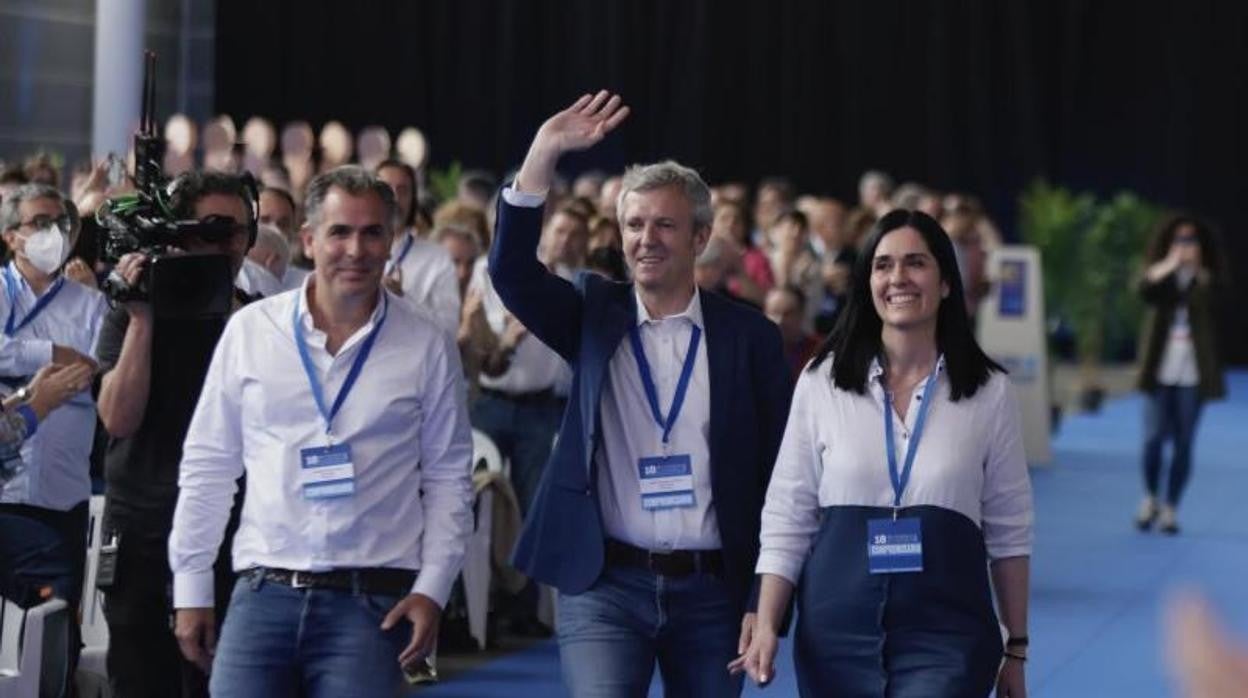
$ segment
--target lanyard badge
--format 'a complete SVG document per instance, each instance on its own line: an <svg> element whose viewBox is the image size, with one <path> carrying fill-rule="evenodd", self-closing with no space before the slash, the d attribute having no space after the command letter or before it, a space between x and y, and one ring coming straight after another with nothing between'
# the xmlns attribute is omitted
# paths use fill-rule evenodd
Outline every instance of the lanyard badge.
<svg viewBox="0 0 1248 698"><path fill-rule="evenodd" d="M637 326L630 327L630 340L652 416L662 432L662 455L643 457L637 462L642 506L645 511L656 511L696 505L691 455L687 454L669 454L668 449L671 432L681 410L690 382L702 331L697 325L693 326L689 345L668 415L665 419L659 407L657 391Z"/></svg>
<svg viewBox="0 0 1248 698"><path fill-rule="evenodd" d="M304 329L298 313L303 297L296 301L293 315L294 337L313 397L325 422L326 437L329 442L326 446L300 449L301 466L299 480L306 499L327 499L353 495L355 486L355 472L349 443L333 444L332 421L346 400L370 354L388 313L388 298L382 293L382 312L375 325L361 345L344 382L331 407L327 408L323 388L309 354Z"/></svg>
<svg viewBox="0 0 1248 698"><path fill-rule="evenodd" d="M898 517L902 496L909 481L915 457L930 407L937 374L934 370L927 380L912 435L906 450L905 460L900 472L897 464L891 395L885 391L884 418L885 446L893 494L893 517L886 519L872 519L868 521L868 534L867 547L869 571L872 575L923 571L921 520L915 517Z"/></svg>
<svg viewBox="0 0 1248 698"><path fill-rule="evenodd" d="M7 298L10 306L10 311L4 329L5 336L12 337L34 320L59 293L63 288L65 281L63 276L58 278L47 292L37 300L30 312L19 322L16 321L16 306L18 297L17 282L13 277L11 269L6 266L3 272Z"/></svg>

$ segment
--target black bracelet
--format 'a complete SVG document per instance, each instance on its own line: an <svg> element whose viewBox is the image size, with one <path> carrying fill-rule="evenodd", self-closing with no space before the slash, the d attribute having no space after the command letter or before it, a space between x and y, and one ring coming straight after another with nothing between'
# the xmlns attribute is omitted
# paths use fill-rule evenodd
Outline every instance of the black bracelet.
<svg viewBox="0 0 1248 698"><path fill-rule="evenodd" d="M1014 659L1023 662L1027 662L1027 657L1024 655L1007 651L1005 651L1004 654L1005 658Z"/></svg>
<svg viewBox="0 0 1248 698"><path fill-rule="evenodd" d="M1029 643L1029 639L1027 635L1021 636L1011 636L1005 643L1006 647L1027 647Z"/></svg>

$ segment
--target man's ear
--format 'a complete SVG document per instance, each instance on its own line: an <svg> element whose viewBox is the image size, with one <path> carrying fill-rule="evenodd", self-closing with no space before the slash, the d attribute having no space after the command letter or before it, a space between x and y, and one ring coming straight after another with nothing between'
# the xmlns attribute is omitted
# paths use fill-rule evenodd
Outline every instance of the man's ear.
<svg viewBox="0 0 1248 698"><path fill-rule="evenodd" d="M701 256L705 249L709 241L712 229L710 225L695 227L693 232L695 252L695 257Z"/></svg>
<svg viewBox="0 0 1248 698"><path fill-rule="evenodd" d="M305 258L309 259L313 259L312 246L314 232L313 228L305 223L300 229L298 234L302 247Z"/></svg>

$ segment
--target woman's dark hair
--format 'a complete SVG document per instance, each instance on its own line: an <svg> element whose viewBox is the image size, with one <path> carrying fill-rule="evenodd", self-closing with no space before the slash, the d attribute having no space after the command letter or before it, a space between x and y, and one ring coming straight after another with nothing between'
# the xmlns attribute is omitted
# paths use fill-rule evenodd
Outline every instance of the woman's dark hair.
<svg viewBox="0 0 1248 698"><path fill-rule="evenodd" d="M420 187L414 168L401 160L393 159L386 159L376 166L373 174L378 174L385 168L395 168L404 172L411 183L411 190L408 215L402 223L403 229L405 230L415 225L417 215L420 215Z"/></svg>
<svg viewBox="0 0 1248 698"><path fill-rule="evenodd" d="M966 309L963 286L952 243L940 224L922 211L896 209L883 216L872 228L855 263L848 297L835 325L813 360L809 370L815 371L830 354L834 357L831 372L835 385L841 389L864 395L871 361L882 355L881 333L883 324L874 306L870 282L875 252L884 236L900 228L910 227L920 234L938 264L941 279L950 291L938 308L936 337L938 351L943 355L953 402L972 395L989 380L991 371L1006 371L984 353L975 339Z"/></svg>
<svg viewBox="0 0 1248 698"><path fill-rule="evenodd" d="M1147 250L1147 263L1151 264L1161 260L1168 254L1179 227L1190 224L1196 232L1201 255L1201 266L1207 270L1215 282L1223 281L1226 277L1225 260L1218 232L1209 224L1193 215L1185 213L1175 213L1164 218L1152 237Z"/></svg>

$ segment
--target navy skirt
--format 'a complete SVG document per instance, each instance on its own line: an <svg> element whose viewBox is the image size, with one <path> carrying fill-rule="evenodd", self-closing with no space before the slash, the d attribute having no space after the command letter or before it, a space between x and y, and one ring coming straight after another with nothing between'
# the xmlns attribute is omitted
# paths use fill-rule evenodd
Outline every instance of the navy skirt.
<svg viewBox="0 0 1248 698"><path fill-rule="evenodd" d="M959 512L933 506L903 507L900 516L921 518L923 546L923 572L870 575L867 558L867 521L893 516L890 508L855 506L825 507L821 528L814 541L798 587L795 662L800 694L805 698L861 697L866 698L984 698L994 689L1003 649L988 577L986 552L981 529Z"/></svg>

